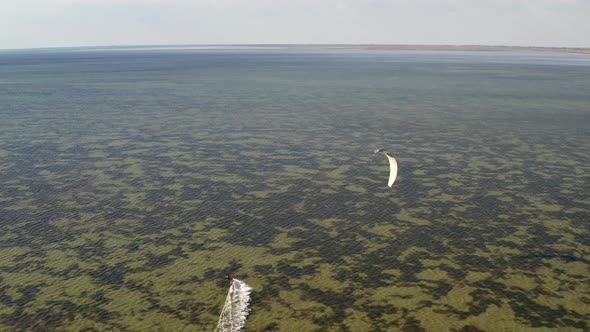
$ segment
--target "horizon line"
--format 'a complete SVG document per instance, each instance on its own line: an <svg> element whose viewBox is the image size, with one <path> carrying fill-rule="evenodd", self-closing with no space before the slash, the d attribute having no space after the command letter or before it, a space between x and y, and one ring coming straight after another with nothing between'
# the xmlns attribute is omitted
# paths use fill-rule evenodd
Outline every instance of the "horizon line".
<svg viewBox="0 0 590 332"><path fill-rule="evenodd" d="M16 51L39 50L78 49L95 49L138 48L189 47L283 47L312 47L363 48L371 50L373 48L379 48L395 50L395 48L402 49L420 49L429 48L432 50L438 50L435 48L463 48L463 50L472 50L476 52L477 48L484 49L507 50L512 49L549 51L553 50L570 51L580 51L583 53L590 53L590 47L549 46L521 45L483 44L403 44L381 43L212 43L194 44L122 44L100 45L57 46L39 47L9 48L0 48L0 51Z"/></svg>

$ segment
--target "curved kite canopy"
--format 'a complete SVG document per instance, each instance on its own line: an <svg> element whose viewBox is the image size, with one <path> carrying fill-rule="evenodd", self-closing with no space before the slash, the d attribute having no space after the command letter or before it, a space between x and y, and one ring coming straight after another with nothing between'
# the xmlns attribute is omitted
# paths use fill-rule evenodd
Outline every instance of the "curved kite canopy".
<svg viewBox="0 0 590 332"><path fill-rule="evenodd" d="M390 173L388 182L388 186L391 188L397 176L398 168L397 162L395 158L390 154L388 152L384 152L387 157L389 161L390 167Z"/></svg>

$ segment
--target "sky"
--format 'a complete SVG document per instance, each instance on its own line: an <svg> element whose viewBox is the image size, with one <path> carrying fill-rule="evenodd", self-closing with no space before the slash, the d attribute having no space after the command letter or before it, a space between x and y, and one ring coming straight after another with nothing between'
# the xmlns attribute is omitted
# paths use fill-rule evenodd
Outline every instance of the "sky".
<svg viewBox="0 0 590 332"><path fill-rule="evenodd" d="M133 45L208 44L408 44L544 46L567 47L590 47L590 0L0 0L0 49L52 47Z"/></svg>

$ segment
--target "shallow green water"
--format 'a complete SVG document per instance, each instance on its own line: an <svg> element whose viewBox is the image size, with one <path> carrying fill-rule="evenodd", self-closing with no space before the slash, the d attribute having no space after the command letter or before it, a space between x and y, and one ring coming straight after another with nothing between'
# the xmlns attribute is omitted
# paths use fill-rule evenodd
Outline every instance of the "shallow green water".
<svg viewBox="0 0 590 332"><path fill-rule="evenodd" d="M520 330L539 329L586 330L590 323L590 94L590 62L584 57L470 53L352 52L257 50L0 53L0 330L71 330L171 331L214 330L227 290L225 274L231 271L254 288L247 331ZM393 189L386 186L388 167L386 159L371 152L380 146L394 153L401 168Z"/></svg>

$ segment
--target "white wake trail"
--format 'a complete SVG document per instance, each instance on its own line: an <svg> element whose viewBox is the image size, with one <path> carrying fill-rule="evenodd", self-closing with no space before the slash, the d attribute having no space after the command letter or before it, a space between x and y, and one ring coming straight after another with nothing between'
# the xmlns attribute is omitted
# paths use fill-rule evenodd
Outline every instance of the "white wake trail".
<svg viewBox="0 0 590 332"><path fill-rule="evenodd" d="M216 331L221 332L235 332L242 331L244 326L250 309L248 307L250 299L250 293L253 289L244 282L237 279L233 279L229 289L223 309L220 315Z"/></svg>

